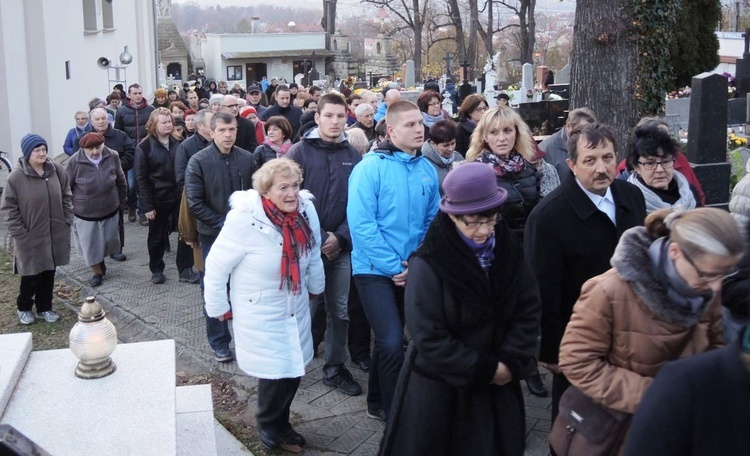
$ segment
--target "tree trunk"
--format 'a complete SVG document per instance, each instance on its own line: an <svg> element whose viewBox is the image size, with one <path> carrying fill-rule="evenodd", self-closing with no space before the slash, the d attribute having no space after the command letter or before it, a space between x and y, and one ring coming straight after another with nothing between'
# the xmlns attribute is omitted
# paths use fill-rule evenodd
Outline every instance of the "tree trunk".
<svg viewBox="0 0 750 456"><path fill-rule="evenodd" d="M459 59L461 63L465 60L473 64L473 62L467 52L466 43L461 13L458 4L458 0L448 0L449 13L456 32L456 42ZM467 77L472 78L471 73Z"/></svg>
<svg viewBox="0 0 750 456"><path fill-rule="evenodd" d="M629 8L632 0L612 0L605 2L598 0L578 0L576 7L574 31L574 39L571 66L571 91L570 108L585 107L592 109L600 122L610 125L616 131L618 156L623 157L627 141L628 133L638 120L640 109L640 103L635 96L639 52L635 41L629 32L627 24L631 23Z"/></svg>
<svg viewBox="0 0 750 456"><path fill-rule="evenodd" d="M478 27L478 0L469 0L470 15L469 34L469 41L467 51L467 60L471 63L473 68L476 68L477 57ZM474 74L469 74L470 78L472 78Z"/></svg>
<svg viewBox="0 0 750 456"><path fill-rule="evenodd" d="M424 17L420 8L420 0L412 0L413 10L413 22L414 26L413 30L414 36L414 51L413 56L415 71L415 81L421 81L422 53L422 34L424 27ZM422 0L427 4L428 0Z"/></svg>
<svg viewBox="0 0 750 456"><path fill-rule="evenodd" d="M536 0L523 0L519 9L520 43L521 52L520 59L522 64L527 63L533 63L533 57L535 42L535 8Z"/></svg>

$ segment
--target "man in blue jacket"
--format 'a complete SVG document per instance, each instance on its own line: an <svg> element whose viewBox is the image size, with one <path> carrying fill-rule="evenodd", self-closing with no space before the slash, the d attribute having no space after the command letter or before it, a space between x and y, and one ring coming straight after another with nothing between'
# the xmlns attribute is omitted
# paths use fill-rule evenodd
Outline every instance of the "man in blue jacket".
<svg viewBox="0 0 750 456"><path fill-rule="evenodd" d="M386 114L386 123L390 139L379 149L365 155L363 159L354 169L350 178L347 212L353 247L352 256L352 272L366 314L375 335L375 344L369 378L367 415L372 418L385 419L389 414L398 376L403 360L403 300L407 274L408 258L421 242L438 209L439 198L438 177L434 167L422 157L417 155L424 141L424 131L422 115L417 106L409 101L397 101L390 105Z"/></svg>

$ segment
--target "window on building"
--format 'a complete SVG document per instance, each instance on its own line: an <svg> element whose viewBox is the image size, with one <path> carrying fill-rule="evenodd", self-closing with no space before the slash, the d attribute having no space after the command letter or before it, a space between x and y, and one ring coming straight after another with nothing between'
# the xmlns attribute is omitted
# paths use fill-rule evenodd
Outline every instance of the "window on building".
<svg viewBox="0 0 750 456"><path fill-rule="evenodd" d="M84 27L84 32L94 32L98 31L97 21L97 17L96 0L82 0L83 19Z"/></svg>
<svg viewBox="0 0 750 456"><path fill-rule="evenodd" d="M109 29L115 29L114 23L113 10L113 5L112 7L113 0L101 0L103 27L105 30Z"/></svg>
<svg viewBox="0 0 750 456"><path fill-rule="evenodd" d="M242 74L242 65L238 65L234 66L227 66L227 80L230 81L242 80L243 79Z"/></svg>

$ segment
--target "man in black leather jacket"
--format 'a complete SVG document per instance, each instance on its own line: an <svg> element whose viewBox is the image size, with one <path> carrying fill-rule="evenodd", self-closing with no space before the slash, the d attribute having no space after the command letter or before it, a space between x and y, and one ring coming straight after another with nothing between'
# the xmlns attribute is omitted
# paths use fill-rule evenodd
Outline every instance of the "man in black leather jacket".
<svg viewBox="0 0 750 456"><path fill-rule="evenodd" d="M236 119L229 112L221 111L213 115L210 122L213 140L209 146L194 155L188 163L185 175L185 188L189 208L196 220L204 262L224 223L225 218L229 210L229 198L233 192L252 188L252 175L256 169L255 159L251 153L234 145L237 133ZM220 320L206 316L206 326L209 343L214 352L217 362L228 362L234 358L229 348L231 337L226 320Z"/></svg>

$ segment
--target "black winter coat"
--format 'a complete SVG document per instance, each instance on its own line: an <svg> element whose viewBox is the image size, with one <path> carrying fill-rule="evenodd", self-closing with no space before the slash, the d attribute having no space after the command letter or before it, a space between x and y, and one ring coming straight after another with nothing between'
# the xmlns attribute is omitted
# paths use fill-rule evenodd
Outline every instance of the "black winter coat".
<svg viewBox="0 0 750 456"><path fill-rule="evenodd" d="M646 216L643 194L634 185L616 179L612 182L611 187L616 207L616 227L608 216L597 208L579 186L576 179L566 179L537 205L528 217L524 239L525 251L539 284L542 306L540 361L556 364L562 337L583 284L589 279L610 269L610 259L623 232L632 227L642 225Z"/></svg>
<svg viewBox="0 0 750 456"><path fill-rule="evenodd" d="M250 152L254 151L258 144L255 131L256 128L252 121L239 115L236 117L238 129L235 144L235 146Z"/></svg>
<svg viewBox="0 0 750 456"><path fill-rule="evenodd" d="M222 227L229 209L229 198L233 192L245 190L252 188L252 175L257 168L252 153L234 146L229 154L223 155L213 142L208 146L193 156L188 163L185 175L185 191L189 208L197 223L197 229L200 234L208 236L217 236Z"/></svg>
<svg viewBox="0 0 750 456"><path fill-rule="evenodd" d="M368 140L368 141L372 141L376 139L377 136L375 132L375 125L374 123L372 127L368 128L358 121L352 125L351 128L360 128L365 134Z"/></svg>
<svg viewBox="0 0 750 456"><path fill-rule="evenodd" d="M273 148L266 144L261 144L254 150L253 155L256 163L256 167L259 169L266 162L278 158L277 152Z"/></svg>
<svg viewBox="0 0 750 456"><path fill-rule="evenodd" d="M322 140L315 129L299 142L290 148L287 157L297 162L302 169L304 177L302 188L310 191L315 197L313 202L320 220L321 234L321 242L325 242L328 236L327 232L332 232L336 237L342 250L346 252L351 251L351 240L346 211L348 199L349 178L355 165L361 161L361 155L355 147L349 144L346 135L342 141L335 143Z"/></svg>
<svg viewBox="0 0 750 456"><path fill-rule="evenodd" d="M508 196L505 202L502 206L502 214L507 223L510 230L522 240L527 219L529 215L541 198L540 193L540 174L534 165L524 160L525 167L520 173L507 173L502 176L497 176L497 185L508 192Z"/></svg>
<svg viewBox="0 0 750 456"><path fill-rule="evenodd" d="M175 161L175 165L176 181L180 191L184 188L185 182L185 172L190 158L213 143L210 139L206 139L198 133L195 134L181 143L177 150Z"/></svg>
<svg viewBox="0 0 750 456"><path fill-rule="evenodd" d="M454 224L445 213L439 212L428 231L423 243L409 260L409 276L405 293L406 324L413 338L400 374L392 411L381 449L380 455L492 455L519 456L524 454L525 430L524 401L519 381L531 374L529 367L534 355L540 315L540 302L536 281L523 256L522 246L501 221L495 228L495 258L487 276L473 253L460 237ZM512 381L502 386L491 384L499 361L505 363L512 373Z"/></svg>
<svg viewBox="0 0 750 456"><path fill-rule="evenodd" d="M126 98L125 102L119 107L115 119L114 127L119 130L123 131L133 140L135 144L139 144L148 134L146 128L146 124L151 113L156 108L146 103L145 98L137 108L133 106L129 98Z"/></svg>
<svg viewBox="0 0 750 456"><path fill-rule="evenodd" d="M737 265L738 273L724 280L722 291L722 305L729 310L734 317L738 319L747 319L750 315L750 251L746 253ZM750 225L745 227L748 237L748 242L750 242ZM701 201L696 197L696 201Z"/></svg>
<svg viewBox="0 0 750 456"><path fill-rule="evenodd" d="M267 108L263 113L258 115L260 119L265 122L272 116L282 116L288 120L292 129L291 135L289 137L290 139L297 138L300 127L300 120L303 114L302 110L294 106L290 105L285 108L280 108L277 103L272 106Z"/></svg>
<svg viewBox="0 0 750 456"><path fill-rule="evenodd" d="M631 424L625 448L625 456L701 456L705 455L724 456L748 454L750 449L750 369L742 359L742 336L729 346L669 363L661 369L642 400Z"/></svg>
<svg viewBox="0 0 750 456"><path fill-rule="evenodd" d="M476 126L475 124L468 120L466 120L459 123L458 127L458 131L456 139L456 146L455 150L465 157L470 145L471 140L471 136Z"/></svg>
<svg viewBox="0 0 750 456"><path fill-rule="evenodd" d="M135 144L131 138L123 131L115 129L110 125L103 135L105 139L104 145L110 149L116 151L119 156L123 172L126 174L129 170L133 168L135 159ZM79 148L80 137L75 140L75 148Z"/></svg>
<svg viewBox="0 0 750 456"><path fill-rule="evenodd" d="M135 170L138 189L139 208L145 213L155 210L155 206L172 204L178 201L181 196L175 180L175 158L179 142L170 135L168 151L154 136L147 136L136 148Z"/></svg>

